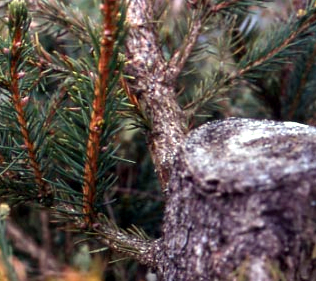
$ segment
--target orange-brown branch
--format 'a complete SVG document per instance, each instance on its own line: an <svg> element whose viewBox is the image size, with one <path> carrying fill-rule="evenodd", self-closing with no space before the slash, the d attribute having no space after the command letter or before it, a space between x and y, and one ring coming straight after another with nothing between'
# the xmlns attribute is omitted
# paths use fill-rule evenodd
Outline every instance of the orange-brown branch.
<svg viewBox="0 0 316 281"><path fill-rule="evenodd" d="M25 118L24 108L24 103L22 100L19 87L19 74L17 71L18 60L20 59L21 48L22 42L22 30L17 28L13 39L11 52L12 56L12 59L10 67L11 83L10 89L12 96L12 101L16 111L18 121L23 139L28 153L30 165L32 167L34 174L36 183L39 189L39 196L45 196L47 191L46 188L46 183L44 182L42 172L40 168L39 164L36 159L36 154L34 144L31 140L27 126L27 122Z"/></svg>
<svg viewBox="0 0 316 281"><path fill-rule="evenodd" d="M230 6L231 6L240 1L241 0L230 0L232 1L223 2L213 6L208 14L216 13L224 9L229 7Z"/></svg>
<svg viewBox="0 0 316 281"><path fill-rule="evenodd" d="M118 10L117 3L119 1L113 0L103 0L103 3L100 8L103 16L103 26L99 61L98 66L98 75L95 82L94 91L94 97L93 106L89 128L89 135L87 145L86 161L84 171L83 194L83 213L86 215L85 220L87 224L91 225L93 218L93 208L96 192L96 183L98 167L98 162L100 147L100 142L104 120L104 116L106 100L106 95L109 76L109 64L112 56L114 43L115 42L114 38L116 26L116 18Z"/></svg>
<svg viewBox="0 0 316 281"><path fill-rule="evenodd" d="M130 88L124 77L122 76L120 79L121 84L131 104L135 106L138 110L141 110L141 108L137 98L135 94L134 96L133 92L132 94Z"/></svg>

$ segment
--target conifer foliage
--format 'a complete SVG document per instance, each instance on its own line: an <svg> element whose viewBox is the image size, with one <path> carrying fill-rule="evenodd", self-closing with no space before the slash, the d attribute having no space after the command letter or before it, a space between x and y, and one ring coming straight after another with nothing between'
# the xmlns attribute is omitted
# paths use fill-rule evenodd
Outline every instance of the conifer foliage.
<svg viewBox="0 0 316 281"><path fill-rule="evenodd" d="M12 1L8 6L8 35L2 39L1 74L2 97L1 108L1 135L2 195L13 201L35 201L51 207L54 200L66 200L71 195L82 214L86 223L90 224L95 214L98 196L115 181L110 170L116 162L115 154L116 146L114 138L120 128L118 108L123 101L121 91L118 85L123 61L119 59L119 48L122 48L124 12L115 0L101 5L102 23L98 28L92 28L88 23L80 22L75 23L87 26L90 45L77 39L73 39L73 44L77 43L76 51L81 58L74 58L61 52L50 54L43 48L38 37L38 33L30 32L31 16L24 1ZM63 5L55 1L53 8L63 10ZM48 9L48 3L41 2L41 8ZM62 30L50 31L54 35ZM51 86L55 87L53 91L46 90ZM102 34L101 40L97 39Z"/></svg>
<svg viewBox="0 0 316 281"><path fill-rule="evenodd" d="M136 227L124 230L111 220L105 210L111 203L110 189L117 183L117 165L130 159L123 159L120 146L122 133L127 120L132 120L133 126L146 134L148 147L162 191L167 192L175 153L191 129L218 116L245 116L297 121L315 125L315 99L316 9L314 1L307 1L305 6L299 9L294 3L281 19L260 31L260 17L254 24L254 17L263 10L267 1L257 0L178 1L124 0L99 0L94 19L78 9L76 1L46 0L13 0L0 3L4 16L0 24L0 202L14 206L23 204L45 208L53 214L58 223L71 223L71 228L93 238L112 250L150 266L156 266L159 240L151 240L144 231ZM6 238L1 234L0 243ZM152 186L145 191L152 192Z"/></svg>

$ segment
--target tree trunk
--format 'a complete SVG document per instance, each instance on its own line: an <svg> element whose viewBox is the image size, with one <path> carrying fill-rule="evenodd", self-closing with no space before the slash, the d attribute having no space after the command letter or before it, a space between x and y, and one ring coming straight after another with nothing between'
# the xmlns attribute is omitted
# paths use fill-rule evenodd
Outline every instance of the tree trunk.
<svg viewBox="0 0 316 281"><path fill-rule="evenodd" d="M190 133L179 150L169 184L164 222L162 243L157 249L157 270L161 280L193 281L202 280L246 280L257 281L280 280L316 280L316 225L316 128L290 122L259 121L244 119L230 119L206 124Z"/></svg>
<svg viewBox="0 0 316 281"><path fill-rule="evenodd" d="M187 134L186 116L177 103L175 87L175 82L187 59L201 30L201 20L195 19L184 43L172 55L168 62L161 51L152 2L147 0L134 0L129 2L127 13L129 32L126 42L126 56L128 60L125 71L133 78L129 83L130 92L137 100L136 105L150 124L148 132L148 145L159 179L167 198L163 229L163 237L143 249L138 260L156 268L160 280L171 281L210 280L214 281L237 280L263 281L288 280L316 280L315 260L316 256L316 128L289 122L258 121L243 119L230 119L207 124Z"/></svg>

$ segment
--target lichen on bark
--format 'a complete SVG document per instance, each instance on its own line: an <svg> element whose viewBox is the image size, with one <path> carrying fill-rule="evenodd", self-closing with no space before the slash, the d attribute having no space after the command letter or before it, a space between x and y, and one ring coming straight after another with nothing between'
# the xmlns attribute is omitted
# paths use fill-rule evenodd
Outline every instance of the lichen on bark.
<svg viewBox="0 0 316 281"><path fill-rule="evenodd" d="M275 280L272 272L278 270L285 280L306 280L302 276L315 276L315 259L311 256L315 245L314 239L316 212L315 204L316 192L316 128L291 122L280 123L266 120L260 121L244 119L229 119L206 124L190 133L178 153L168 189L163 235L163 248L164 252L159 269L163 280L233 280L244 273L246 280L256 281L261 280Z"/></svg>
<svg viewBox="0 0 316 281"><path fill-rule="evenodd" d="M183 67L187 54L182 59L177 59L178 52L168 63L163 56L159 44L159 40L155 26L151 1L143 0L131 0L128 7L127 18L129 33L126 43L126 73L133 77L129 82L131 93L135 95L151 124L150 129L147 133L149 149L159 178L166 195L166 206L161 239L155 241L150 250L150 261L146 264L155 268L160 280L195 281L200 280L211 281L239 280L262 281L287 280L316 280L315 259L312 252L315 248L316 216L315 204L316 190L316 128L289 122L276 122L264 120L232 119L208 123L188 134L184 114L177 103L175 95L175 79L181 69L173 69ZM198 37L199 25L192 32L192 40ZM177 65L169 65L173 61Z"/></svg>
<svg viewBox="0 0 316 281"><path fill-rule="evenodd" d="M176 100L176 94L174 85L176 77L170 77L168 63L164 58L161 50L159 46L159 40L153 19L153 9L151 1L137 0L129 1L127 17L129 32L126 42L126 53L127 59L126 72L133 78L129 82L132 93L136 95L142 108L141 109L145 114L151 125L148 134L148 146L150 150L157 174L164 189L169 179L175 153L179 144L183 141L186 131L186 122L184 114L181 109Z"/></svg>

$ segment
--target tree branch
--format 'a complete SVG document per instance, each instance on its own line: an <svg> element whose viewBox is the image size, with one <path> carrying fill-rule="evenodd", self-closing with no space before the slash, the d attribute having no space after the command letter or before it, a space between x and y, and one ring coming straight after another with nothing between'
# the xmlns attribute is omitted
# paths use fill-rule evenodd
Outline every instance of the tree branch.
<svg viewBox="0 0 316 281"><path fill-rule="evenodd" d="M135 236L114 228L111 224L103 224L101 225L96 225L93 229L95 232L96 238L102 243L108 247L116 252L124 254L124 256L132 258L136 260L142 264L147 265L151 267L156 267L158 260L157 262L156 252L159 247L158 244L161 243L160 240L148 240L143 237L137 237Z"/></svg>
<svg viewBox="0 0 316 281"><path fill-rule="evenodd" d="M143 111L151 124L151 129L148 133L148 144L157 173L163 188L165 187L169 179L170 173L173 163L173 158L178 146L182 141L186 132L185 116L176 101L176 97L175 90L168 71L169 66L163 57L159 44L158 36L155 29L155 23L152 22L153 16L153 10L151 2L146 0L134 0L128 2L127 19L129 26L129 33L126 43L126 50L127 60L126 73L135 78L129 81L131 90L138 98Z"/></svg>
<svg viewBox="0 0 316 281"><path fill-rule="evenodd" d="M9 6L9 22L12 44L10 50L10 77L9 90L11 94L12 101L16 114L19 127L29 159L30 166L33 170L35 182L39 190L38 198L44 198L51 197L52 192L51 188L43 179L43 172L41 169L40 164L37 158L37 154L35 142L31 137L30 127L25 108L30 101L30 97L28 96L23 97L20 87L20 80L25 76L25 72L21 70L21 61L23 61L23 52L27 47L25 41L26 33L30 24L30 20L26 6L24 2L13 1Z"/></svg>
<svg viewBox="0 0 316 281"><path fill-rule="evenodd" d="M176 50L172 56L172 57L169 62L169 70L170 80L175 80L178 76L192 51L201 32L201 28L202 26L200 17L196 17L191 23L190 29L188 34L180 47Z"/></svg>
<svg viewBox="0 0 316 281"><path fill-rule="evenodd" d="M28 254L31 257L36 260L40 262L40 258L44 256L45 256L46 260L45 262L50 270L55 271L60 270L61 266L58 262L51 254L46 252L46 249L43 248L39 246L36 242L14 223L10 220L8 220L7 223L7 233L10 239L16 248L21 251Z"/></svg>
<svg viewBox="0 0 316 281"><path fill-rule="evenodd" d="M103 18L102 35L99 60L98 65L98 76L95 82L94 91L93 111L92 111L89 129L89 136L87 146L87 153L84 173L83 196L83 212L86 216L85 220L87 224L91 224L94 213L93 209L96 193L96 186L98 167L98 159L100 151L100 144L102 133L102 127L104 124L104 114L105 110L108 85L108 81L110 73L110 63L113 51L115 40L114 41L116 19L118 11L117 2L112 0L104 0L101 6L101 10Z"/></svg>

